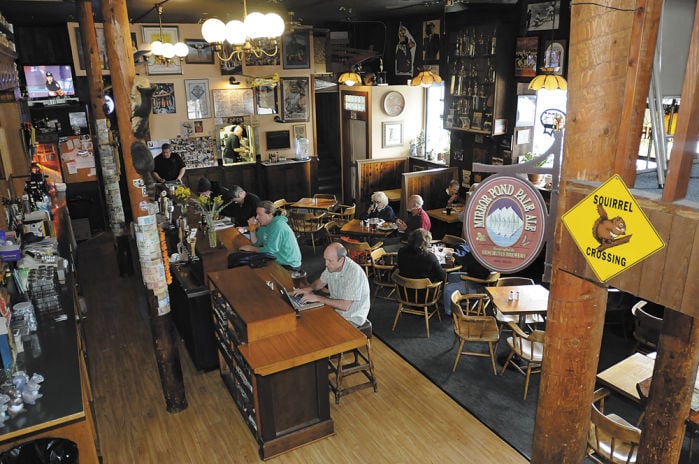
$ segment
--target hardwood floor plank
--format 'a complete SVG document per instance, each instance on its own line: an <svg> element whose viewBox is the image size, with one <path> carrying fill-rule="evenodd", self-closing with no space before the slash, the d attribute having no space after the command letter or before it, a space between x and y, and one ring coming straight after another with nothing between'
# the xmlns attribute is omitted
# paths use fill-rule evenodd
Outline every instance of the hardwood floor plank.
<svg viewBox="0 0 699 464"><path fill-rule="evenodd" d="M94 391L96 418L104 461L108 464L155 463L184 464L210 462L259 462L257 445L235 406L217 371L203 373L195 369L182 342L180 351L188 408L177 414L167 413L154 355L146 308L137 277L119 277L111 240L107 235L80 244L79 274L82 290L88 304L86 327L88 362ZM380 388L376 394L370 389L361 390L343 398L338 406L331 397L331 416L335 422L335 435L288 452L270 461L296 464L333 462L337 464L363 462L415 463L443 462L517 464L529 462L379 340L374 337L371 347Z"/></svg>

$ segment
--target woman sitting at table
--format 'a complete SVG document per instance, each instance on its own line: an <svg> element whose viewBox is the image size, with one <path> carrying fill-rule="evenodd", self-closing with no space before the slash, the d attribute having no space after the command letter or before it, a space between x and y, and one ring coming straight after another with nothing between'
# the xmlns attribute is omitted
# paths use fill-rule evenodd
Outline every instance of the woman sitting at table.
<svg viewBox="0 0 699 464"><path fill-rule="evenodd" d="M365 216L365 219L374 218L380 218L387 222L395 222L395 215L394 211L390 205L388 198L383 191L376 191L371 196L371 204Z"/></svg>
<svg viewBox="0 0 699 464"><path fill-rule="evenodd" d="M431 228L431 222L429 217L426 212L422 209L424 202L420 195L412 195L408 198L407 205L407 210L409 213L405 221L401 219L396 219L396 223L398 227L399 232L409 233L416 229L421 228L429 231Z"/></svg>
<svg viewBox="0 0 699 464"><path fill-rule="evenodd" d="M455 180L451 180L448 186L442 194L442 200L441 204L445 206L463 206L465 202L464 199L465 195L462 194L460 185L458 180L453 179Z"/></svg>
<svg viewBox="0 0 699 464"><path fill-rule="evenodd" d="M440 264L436 255L431 252L431 246L432 236L430 232L421 228L419 228L409 233L407 245L399 249L397 256L397 268L401 276L414 279L425 278L429 278L434 283L445 280L446 273Z"/></svg>

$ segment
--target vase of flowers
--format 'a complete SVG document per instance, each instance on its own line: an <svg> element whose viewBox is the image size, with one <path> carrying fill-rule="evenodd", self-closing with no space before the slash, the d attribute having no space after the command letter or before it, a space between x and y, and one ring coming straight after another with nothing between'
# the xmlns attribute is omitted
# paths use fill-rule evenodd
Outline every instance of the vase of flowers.
<svg viewBox="0 0 699 464"><path fill-rule="evenodd" d="M217 244L217 238L214 221L218 216L221 210L230 204L231 200L225 204L221 195L212 196L210 191L200 194L197 198L197 204L199 207L202 214L202 219L206 226L208 235L209 245L212 248L216 248Z"/></svg>
<svg viewBox="0 0 699 464"><path fill-rule="evenodd" d="M191 198L191 189L188 187L183 185L179 185L175 187L174 194L175 199L180 206L181 214L186 215L188 209L188 205Z"/></svg>

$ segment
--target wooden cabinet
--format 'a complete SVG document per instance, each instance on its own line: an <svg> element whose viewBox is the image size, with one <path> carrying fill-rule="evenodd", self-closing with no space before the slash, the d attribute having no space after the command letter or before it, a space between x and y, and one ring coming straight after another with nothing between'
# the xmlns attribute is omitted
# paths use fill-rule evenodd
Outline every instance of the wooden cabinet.
<svg viewBox="0 0 699 464"><path fill-rule="evenodd" d="M317 158L311 158L310 160L302 161L290 161L275 163L258 163L261 168L261 178L265 186L258 193L261 198L265 198L274 201L278 199L284 198L290 201L295 201L304 197L311 197L315 191L317 179Z"/></svg>
<svg viewBox="0 0 699 464"><path fill-rule="evenodd" d="M496 22L484 23L463 25L459 30L449 35L450 42L447 47L451 52L447 59L447 70L445 100L445 128L448 129L488 135L502 135L508 131L507 101L507 86L509 79L512 58L504 44L511 42L511 38L505 25Z"/></svg>

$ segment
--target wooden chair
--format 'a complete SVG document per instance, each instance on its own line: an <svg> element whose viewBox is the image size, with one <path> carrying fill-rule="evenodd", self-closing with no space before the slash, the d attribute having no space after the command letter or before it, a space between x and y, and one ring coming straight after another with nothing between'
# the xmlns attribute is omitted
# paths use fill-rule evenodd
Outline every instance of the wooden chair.
<svg viewBox="0 0 699 464"><path fill-rule="evenodd" d="M302 239L310 238L314 255L315 251L316 237L324 227L323 219L326 213L315 215L312 213L304 213L297 211L292 211L289 215L289 224L296 234L297 238Z"/></svg>
<svg viewBox="0 0 699 464"><path fill-rule="evenodd" d="M334 221L329 221L324 224L324 228L326 235L325 240L326 238L326 246L333 242L340 242L340 226Z"/></svg>
<svg viewBox="0 0 699 464"><path fill-rule="evenodd" d="M631 464L636 462L637 452L640 442L641 430L615 414L604 414L604 399L611 392L602 388L594 392L591 408L591 416L587 442L587 456L592 460L600 464L606 463L617 464Z"/></svg>
<svg viewBox="0 0 699 464"><path fill-rule="evenodd" d="M313 198L320 199L329 199L335 201L336 201L336 196L333 194L327 194L317 193L313 195Z"/></svg>
<svg viewBox="0 0 699 464"><path fill-rule="evenodd" d="M503 277L499 278L495 285L496 287L509 286L532 285L535 284L533 279L524 277L511 276L513 277ZM516 316L503 315L496 307L495 312L495 316L499 324L501 333L507 325L508 322L520 323L520 319ZM524 323L528 325L534 325L544 323L544 318L538 314L524 315Z"/></svg>
<svg viewBox="0 0 699 464"><path fill-rule="evenodd" d="M290 203L285 199L280 199L273 202L273 206L278 210L280 211L282 215L287 216L288 216L288 212L287 207Z"/></svg>
<svg viewBox="0 0 699 464"><path fill-rule="evenodd" d="M428 278L414 279L404 277L400 275L398 270L395 270L392 275L392 279L396 285L397 296L399 304L395 317L392 329L394 332L399 318L402 313L424 316L427 336L429 339L429 320L436 314L439 320L441 320L438 308L438 304L444 282L442 281L432 283Z"/></svg>
<svg viewBox="0 0 699 464"><path fill-rule="evenodd" d="M544 340L544 331L535 330L530 333L525 333L515 322L508 322L509 327L512 331L512 336L507 338L507 342L510 348L510 352L504 364L501 375L503 375L508 366L511 365L522 374L525 375L525 383L523 400L526 400L528 392L530 378L532 374L536 374L541 372L541 364L543 360ZM521 362L526 364L526 371L512 358L516 355Z"/></svg>
<svg viewBox="0 0 699 464"><path fill-rule="evenodd" d="M397 259L397 252L386 252L384 248L377 248L371 252L372 282L374 285L374 293L373 300L377 297L390 300L395 300L395 284L391 277L393 273Z"/></svg>
<svg viewBox="0 0 699 464"><path fill-rule="evenodd" d="M368 318L363 325L357 328L367 337L367 344L363 349L357 348L350 351L334 355L329 358L329 371L331 375L329 385L335 396L335 403L339 404L340 398L355 391L370 387L376 392L378 388L377 381L374 372L374 365L371 356L371 351L372 325ZM343 382L349 376L357 373L361 373L366 377L366 381L348 386Z"/></svg>
<svg viewBox="0 0 699 464"><path fill-rule="evenodd" d="M464 238L457 236L449 234L445 234L438 242L442 243L450 247L456 247L461 244L466 244L467 242Z"/></svg>
<svg viewBox="0 0 699 464"><path fill-rule="evenodd" d="M364 268L367 277L370 277L370 270L372 266L371 261L371 252L383 246L383 242L378 242L372 246L367 242L361 242L349 240L345 237L341 237L340 241L347 250L350 258L359 264Z"/></svg>
<svg viewBox="0 0 699 464"><path fill-rule="evenodd" d="M643 309L648 303L644 300L640 300L630 309L634 317L634 322L633 337L637 341L633 351L638 351L646 353L657 350L657 346L663 324L663 319L652 315Z"/></svg>
<svg viewBox="0 0 699 464"><path fill-rule="evenodd" d="M459 340L459 345L452 372L455 371L461 355L477 356L490 358L494 374L497 375L497 369L495 363L495 348L499 340L499 332L495 318L491 316L486 316L484 304L488 296L484 294L461 294L458 290L451 294L453 326L456 337L452 346ZM485 343L488 347L488 353L468 351L463 350L465 342L474 343ZM478 315L470 315L473 310Z"/></svg>
<svg viewBox="0 0 699 464"><path fill-rule="evenodd" d="M327 218L330 220L334 220L340 227L352 220L355 216L356 210L356 205L354 204L350 206L348 205L339 205L334 208L334 210L327 213Z"/></svg>

